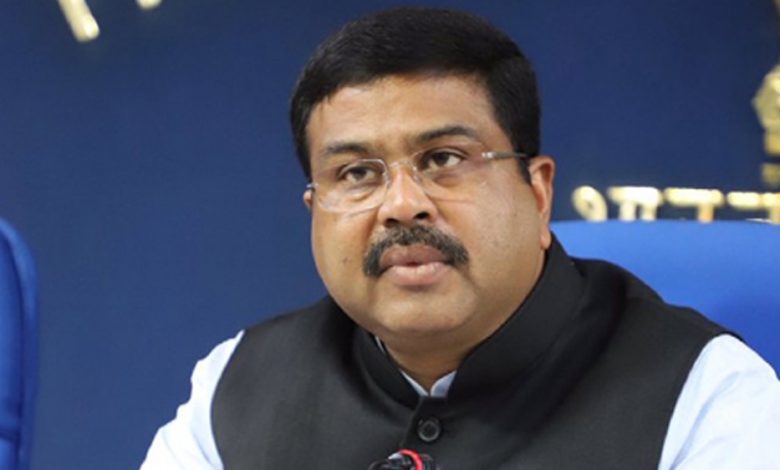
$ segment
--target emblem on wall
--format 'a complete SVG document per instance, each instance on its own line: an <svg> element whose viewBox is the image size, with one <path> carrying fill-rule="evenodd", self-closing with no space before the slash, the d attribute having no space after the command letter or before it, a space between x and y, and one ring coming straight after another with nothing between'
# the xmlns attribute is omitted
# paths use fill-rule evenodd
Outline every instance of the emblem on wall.
<svg viewBox="0 0 780 470"><path fill-rule="evenodd" d="M777 64L765 77L754 99L753 103L764 131L764 147L769 159L762 166L762 179L765 185L774 189L780 188L780 64ZM775 0L775 4L780 13L780 0Z"/></svg>
<svg viewBox="0 0 780 470"><path fill-rule="evenodd" d="M593 221L607 220L610 204L617 207L617 218L626 221L642 220L651 221L656 219L659 208L664 207L690 214L682 217L692 217L701 222L711 222L717 218L716 210L743 212L747 218L780 225L780 192L776 192L780 188L780 64L777 64L765 77L752 102L764 131L764 146L767 157L761 168L762 180L766 188L774 192L734 191L727 192L710 188L658 188L647 186L615 186L606 188L605 194L591 186L579 186L572 194L572 205L582 218ZM774 0L775 5L780 13L780 0Z"/></svg>

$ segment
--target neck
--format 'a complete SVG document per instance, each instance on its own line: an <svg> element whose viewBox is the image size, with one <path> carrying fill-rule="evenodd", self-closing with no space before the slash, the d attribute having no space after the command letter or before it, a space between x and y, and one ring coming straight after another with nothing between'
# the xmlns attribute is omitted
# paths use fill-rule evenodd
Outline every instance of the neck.
<svg viewBox="0 0 780 470"><path fill-rule="evenodd" d="M401 348L385 343L385 348L401 370L402 370L412 378L426 390L429 391L435 382L445 375L457 369L468 351L428 351L424 353L418 350L410 350L406 348Z"/></svg>

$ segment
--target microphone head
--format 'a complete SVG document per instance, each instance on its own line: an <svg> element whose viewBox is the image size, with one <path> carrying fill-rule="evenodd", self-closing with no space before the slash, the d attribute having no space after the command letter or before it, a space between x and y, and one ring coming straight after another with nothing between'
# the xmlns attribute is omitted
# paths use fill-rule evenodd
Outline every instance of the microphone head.
<svg viewBox="0 0 780 470"><path fill-rule="evenodd" d="M440 470L432 457L426 454L421 454L408 449L403 449L384 459L373 462L368 468L368 470Z"/></svg>

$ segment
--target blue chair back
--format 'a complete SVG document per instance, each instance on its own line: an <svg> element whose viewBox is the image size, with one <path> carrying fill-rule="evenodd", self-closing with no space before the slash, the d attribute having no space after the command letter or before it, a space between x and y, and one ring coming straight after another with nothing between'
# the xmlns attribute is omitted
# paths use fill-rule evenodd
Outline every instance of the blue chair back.
<svg viewBox="0 0 780 470"><path fill-rule="evenodd" d="M36 278L31 256L18 234L0 218L0 470L25 470L29 469L33 424L34 401L37 385L37 339Z"/></svg>
<svg viewBox="0 0 780 470"><path fill-rule="evenodd" d="M742 221L722 221L706 224L689 221L623 222L617 221L599 222L574 221L553 223L553 231L571 256L609 260L634 273L652 287L669 303L693 307L711 319L739 334L746 342L772 364L776 371L780 369L780 227L762 223Z"/></svg>

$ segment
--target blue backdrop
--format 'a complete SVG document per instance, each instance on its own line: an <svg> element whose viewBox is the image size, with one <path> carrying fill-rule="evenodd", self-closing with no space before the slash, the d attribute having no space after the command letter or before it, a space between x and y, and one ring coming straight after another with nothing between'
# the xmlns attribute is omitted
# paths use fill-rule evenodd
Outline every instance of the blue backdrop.
<svg viewBox="0 0 780 470"><path fill-rule="evenodd" d="M187 398L190 367L215 344L251 322L313 300L323 293L310 258L307 213L300 200L305 182L295 162L287 122L287 101L295 78L314 45L348 18L399 2L375 0L255 2L247 0L166 0L156 10L142 11L131 1L89 0L103 32L95 42L80 44L73 39L56 1L4 1L0 23L0 215L15 224L29 241L39 266L41 286L41 383L34 460L35 469L137 468L157 427L174 416L175 406ZM714 187L726 190L761 190L762 132L749 101L780 55L778 19L772 0L597 0L582 2L555 0L480 1L431 1L426 4L465 8L486 16L517 39L537 67L543 98L543 149L559 159L556 218L576 217L568 196L580 184Z"/></svg>

